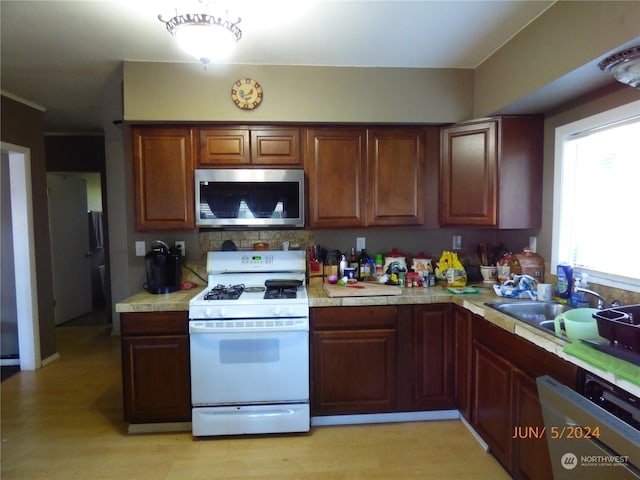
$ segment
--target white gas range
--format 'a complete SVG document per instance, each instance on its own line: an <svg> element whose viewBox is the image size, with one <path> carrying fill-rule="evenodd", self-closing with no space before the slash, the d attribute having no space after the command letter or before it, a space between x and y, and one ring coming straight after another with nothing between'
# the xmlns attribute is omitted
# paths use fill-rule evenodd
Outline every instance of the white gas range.
<svg viewBox="0 0 640 480"><path fill-rule="evenodd" d="M208 287L190 301L189 312L192 409L192 427L194 436L295 432L307 432L310 425L309 400L309 306L305 285L306 256L304 251L257 251L209 252L207 256Z"/></svg>

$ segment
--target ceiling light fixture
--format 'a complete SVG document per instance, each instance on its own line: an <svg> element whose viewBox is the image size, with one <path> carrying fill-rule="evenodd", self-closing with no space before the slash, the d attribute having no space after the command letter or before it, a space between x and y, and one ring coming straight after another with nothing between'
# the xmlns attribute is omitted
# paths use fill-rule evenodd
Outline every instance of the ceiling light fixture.
<svg viewBox="0 0 640 480"><path fill-rule="evenodd" d="M224 60L230 56L236 44L242 36L242 32L238 26L242 18L238 18L235 22L228 21L228 10L224 17L203 13L188 13L178 14L176 9L176 15L168 20L164 20L162 15L158 15L158 19L164 23L167 29L176 40L179 46L188 53L198 59L206 68L210 62Z"/></svg>
<svg viewBox="0 0 640 480"><path fill-rule="evenodd" d="M640 46L635 46L613 54L606 58L598 64L599 68L605 72L610 73L619 81L635 88L640 88Z"/></svg>

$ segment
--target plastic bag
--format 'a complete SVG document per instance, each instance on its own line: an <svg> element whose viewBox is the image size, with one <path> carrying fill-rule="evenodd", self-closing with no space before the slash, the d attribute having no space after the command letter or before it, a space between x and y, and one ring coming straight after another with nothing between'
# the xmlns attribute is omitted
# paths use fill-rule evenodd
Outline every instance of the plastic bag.
<svg viewBox="0 0 640 480"><path fill-rule="evenodd" d="M436 270L436 278L446 281L448 287L459 287L466 286L467 282L467 275L465 270L456 253L449 251L443 251Z"/></svg>
<svg viewBox="0 0 640 480"><path fill-rule="evenodd" d="M513 280L509 280L500 285L495 285L493 286L495 293L499 296L509 298L515 298L537 300L537 281L532 277L528 275L516 275Z"/></svg>

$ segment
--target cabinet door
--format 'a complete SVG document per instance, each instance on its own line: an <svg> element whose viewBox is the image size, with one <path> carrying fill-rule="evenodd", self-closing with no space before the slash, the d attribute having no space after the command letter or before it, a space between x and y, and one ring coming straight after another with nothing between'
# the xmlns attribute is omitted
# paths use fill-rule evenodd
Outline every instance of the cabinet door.
<svg viewBox="0 0 640 480"><path fill-rule="evenodd" d="M513 439L513 475L515 479L542 480L553 478L551 463L546 437L536 438L535 434L521 434L519 438ZM513 427L519 427L520 431L541 432L544 426L544 421L537 391L536 381L518 369L513 370Z"/></svg>
<svg viewBox="0 0 640 480"><path fill-rule="evenodd" d="M511 421L511 364L474 340L474 393L473 426L487 443L495 457L504 465L507 470L511 470L511 462L512 458L511 447L512 428Z"/></svg>
<svg viewBox="0 0 640 480"><path fill-rule="evenodd" d="M472 356L472 340L471 313L465 309L454 304L453 311L454 325L454 401L456 406L460 411L466 420L471 421L471 386L472 366L471 362Z"/></svg>
<svg viewBox="0 0 640 480"><path fill-rule="evenodd" d="M497 226L497 152L498 133L496 120L446 128L442 130L441 185L440 225L452 225Z"/></svg>
<svg viewBox="0 0 640 480"><path fill-rule="evenodd" d="M365 129L307 129L304 164L309 184L309 224L311 228L358 227L366 225L366 140Z"/></svg>
<svg viewBox="0 0 640 480"><path fill-rule="evenodd" d="M396 307L386 306L377 306L365 307L356 306L352 307L326 307L311 309L311 408L314 415L390 412L395 410L397 402L396 391L397 381L396 377L397 337L396 333L397 313Z"/></svg>
<svg viewBox="0 0 640 480"><path fill-rule="evenodd" d="M298 166L302 164L300 149L300 129L262 129L260 130L251 130L250 134L251 144L251 163L264 166L271 165Z"/></svg>
<svg viewBox="0 0 640 480"><path fill-rule="evenodd" d="M367 193L368 213L367 224L372 226L389 225L420 225L424 223L424 202L423 198L424 182L423 170L424 166L425 132L421 129L407 129L368 129L368 189Z"/></svg>
<svg viewBox="0 0 640 480"><path fill-rule="evenodd" d="M347 414L384 412L393 411L395 407L395 329L373 329L371 330L321 331L313 333L313 376L314 380L312 410L314 414Z"/></svg>
<svg viewBox="0 0 640 480"><path fill-rule="evenodd" d="M414 321L414 346L415 380L414 401L417 408L429 410L451 408L455 405L452 400L453 388L453 325L451 321L451 305L430 305L428 306L416 306Z"/></svg>
<svg viewBox="0 0 640 480"><path fill-rule="evenodd" d="M187 230L195 228L194 211L194 165L192 143L192 131L187 128L132 128L134 180L134 192L136 203L136 226L138 230Z"/></svg>
<svg viewBox="0 0 640 480"><path fill-rule="evenodd" d="M245 128L243 129L214 128L206 129L204 128L199 130L199 149L198 162L200 166L208 167L213 166L227 167L234 165L246 165L250 164L250 151L249 130Z"/></svg>
<svg viewBox="0 0 640 480"><path fill-rule="evenodd" d="M189 339L187 335L168 335L166 336L154 336L122 337L124 411L125 420L132 423L155 422L190 421L191 415L189 360Z"/></svg>

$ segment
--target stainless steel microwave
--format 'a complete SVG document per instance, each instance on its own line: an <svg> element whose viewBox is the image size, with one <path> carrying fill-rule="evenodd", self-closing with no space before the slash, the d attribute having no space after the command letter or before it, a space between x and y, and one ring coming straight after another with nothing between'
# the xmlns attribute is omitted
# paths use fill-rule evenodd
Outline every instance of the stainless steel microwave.
<svg viewBox="0 0 640 480"><path fill-rule="evenodd" d="M197 226L218 228L235 227L250 227L267 228L271 227L290 228L304 228L304 171L292 169L195 169L195 190L196 222Z"/></svg>

